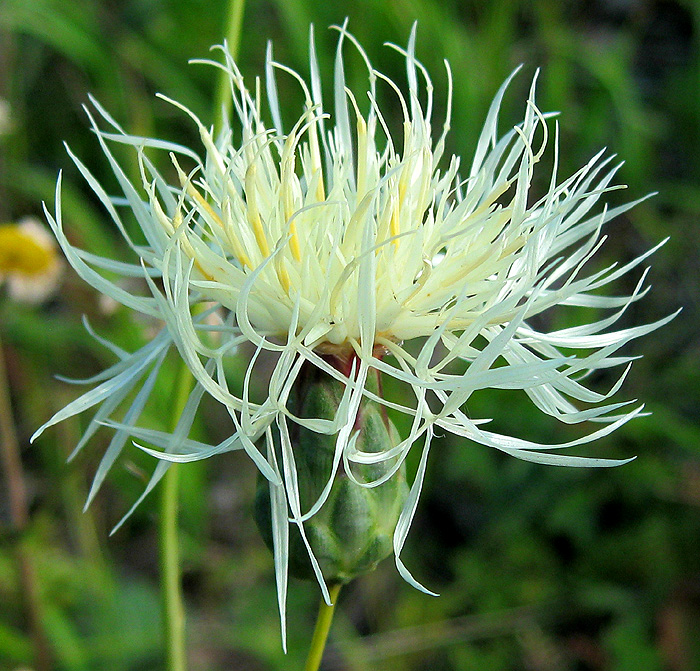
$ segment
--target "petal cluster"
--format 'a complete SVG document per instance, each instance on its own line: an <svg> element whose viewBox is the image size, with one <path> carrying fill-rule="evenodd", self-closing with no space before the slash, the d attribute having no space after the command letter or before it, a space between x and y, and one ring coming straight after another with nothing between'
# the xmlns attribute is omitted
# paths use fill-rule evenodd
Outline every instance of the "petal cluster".
<svg viewBox="0 0 700 671"><path fill-rule="evenodd" d="M572 466L616 465L623 462L560 454L559 450L596 440L640 413L641 408L610 400L621 385L632 358L618 354L623 345L672 319L619 330L615 326L627 308L645 294L645 271L631 296L604 296L600 290L642 264L655 248L625 265L591 269L589 262L603 243L604 224L640 201L609 209L600 199L613 188L618 165L601 151L572 175L558 176L558 127L536 107L534 78L521 123L499 136L498 112L512 74L496 94L469 165L445 154L451 99L435 139L431 78L415 56L415 29L405 48L393 47L405 62L407 86L399 85L375 69L354 37L341 27L331 87L324 93L311 32L309 81L275 60L269 48L264 79L249 86L224 46L221 62L205 61L224 71L230 83L234 120L216 134L181 104L171 100L197 127L202 144L197 150L165 141L128 135L95 100L88 117L123 193L110 196L76 155L71 157L136 256L132 264L101 258L71 245L64 231L59 180L55 213L46 215L67 257L78 274L106 296L164 323L161 333L139 351L128 354L111 345L120 361L90 382L97 385L50 420L42 429L90 407L99 407L78 450L102 423L111 423L116 432L97 474L91 498L129 437L152 446L143 448L161 458L149 491L171 462L184 462L235 449L245 450L270 482L279 591L285 593L287 524L302 526L323 504L339 467L353 477L353 464L387 462L397 469L415 444L422 450L418 471L395 532L394 547L399 572L418 587L399 558L418 501L433 434L438 428L529 461ZM539 410L565 423L596 422L597 429L569 443L545 445L487 430L487 419L472 419L463 408L473 392L487 388L523 390ZM189 367L197 383L177 430L171 435L139 427L137 422L168 350L174 347ZM301 510L296 483L290 422L335 437L335 456L328 487L310 510ZM286 401L304 365L314 365L345 384L345 392L334 419L293 416ZM363 396L411 417L411 431L396 444L381 452L363 452L355 447L355 418ZM188 440L189 426L205 393L223 404L232 419L231 436L216 446ZM534 326L532 318L555 308L593 307L597 321L550 331ZM280 75L297 81L305 103L294 126L285 129L277 84ZM372 368L406 385L404 401L386 400L364 385ZM347 87L343 53L355 48L366 65L367 87L360 94ZM133 184L112 154L110 143L131 144L138 155L141 180ZM620 366L623 374L607 393L586 388L584 378L593 371ZM253 345L243 381L231 380L226 365L245 342ZM147 291L136 296L103 274L144 278ZM132 241L121 219L125 211L137 219L146 243ZM404 117L398 133L379 101L393 99ZM170 153L172 180L149 158L156 150ZM551 140L554 147L547 175L531 188ZM263 391L253 382L262 363L273 370ZM109 418L127 398L131 399L120 423ZM281 462L272 448L273 430L281 442ZM329 363L334 356L347 363L344 367Z"/></svg>

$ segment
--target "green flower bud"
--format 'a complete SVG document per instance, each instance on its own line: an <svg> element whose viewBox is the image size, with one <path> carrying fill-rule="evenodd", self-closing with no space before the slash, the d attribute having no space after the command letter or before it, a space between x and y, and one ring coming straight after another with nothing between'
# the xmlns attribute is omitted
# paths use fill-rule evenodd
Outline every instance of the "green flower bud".
<svg viewBox="0 0 700 671"><path fill-rule="evenodd" d="M404 465L383 484L370 488L358 485L347 476L341 462L327 500L318 512L304 524L306 535L324 576L329 583L345 583L359 575L374 570L379 562L392 553L394 529L408 493ZM309 510L317 500L327 483L331 473L337 436L317 433L293 423L291 427L291 440L294 451L302 512ZM288 409L297 416L330 419L334 418L345 389L344 385L308 363L302 370L289 398ZM356 427L359 432L356 445L359 450L366 452L386 451L400 442L397 430L380 404L363 397L357 414ZM291 525L289 542L289 573L300 578L315 579L308 553L297 526ZM256 521L266 544L272 548L271 511L269 483L261 477L256 496ZM353 464L353 474L359 482L373 482L386 475L396 462L388 461L376 464ZM375 393L379 393L379 372L372 370L365 386ZM348 360L337 357L326 357L331 364L349 374ZM274 441L279 450L279 435Z"/></svg>

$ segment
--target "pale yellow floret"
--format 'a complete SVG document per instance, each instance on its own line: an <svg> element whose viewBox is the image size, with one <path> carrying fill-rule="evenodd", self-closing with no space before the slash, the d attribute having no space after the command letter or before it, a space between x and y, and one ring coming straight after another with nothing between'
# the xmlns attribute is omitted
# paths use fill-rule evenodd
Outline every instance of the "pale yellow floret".
<svg viewBox="0 0 700 671"><path fill-rule="evenodd" d="M198 257L197 253L185 234L180 239L180 244L182 249L189 258L193 260L194 265L203 276L209 280L214 280L214 277L204 269ZM181 212L177 211L173 217L172 225L176 231L183 223Z"/></svg>
<svg viewBox="0 0 700 671"><path fill-rule="evenodd" d="M291 287L291 283L289 275L284 265L284 259L279 257L276 263L276 270L278 278L280 282L285 293L289 294L289 291Z"/></svg>
<svg viewBox="0 0 700 671"><path fill-rule="evenodd" d="M309 145L312 164L312 178L317 179L315 195L318 203L325 201L325 193L323 176L317 128L318 124L318 120L316 118L309 128Z"/></svg>
<svg viewBox="0 0 700 671"><path fill-rule="evenodd" d="M301 253L297 231L296 224L293 218L295 212L293 192L291 186L294 168L294 146L292 146L292 135L285 144L282 166L281 183L283 208L284 212L285 221L289 222L290 246L294 259L297 263L301 263ZM287 285L285 290L289 290Z"/></svg>
<svg viewBox="0 0 700 671"><path fill-rule="evenodd" d="M257 200L257 169L255 163L251 163L246 172L245 179L245 184L247 204L247 215L248 221L254 233L255 239L263 258L269 257L270 253L270 249L260 215Z"/></svg>
<svg viewBox="0 0 700 671"><path fill-rule="evenodd" d="M196 205L208 215L210 221L212 221L223 230L233 249L234 254L242 266L253 267L241 244L231 226L226 226L221 218L194 186L191 181L181 168L174 155L171 153L171 159L176 169L181 186L191 198L195 201ZM162 212L162 217L158 217L167 221L167 217ZM172 236L172 229L170 233Z"/></svg>
<svg viewBox="0 0 700 671"><path fill-rule="evenodd" d="M227 238L233 249L234 256L238 259L242 267L245 268L253 269L253 265L243 248L238 237L235 233L233 225L230 223L223 227ZM230 222L232 221L231 205L228 199L224 201L223 210L225 221Z"/></svg>

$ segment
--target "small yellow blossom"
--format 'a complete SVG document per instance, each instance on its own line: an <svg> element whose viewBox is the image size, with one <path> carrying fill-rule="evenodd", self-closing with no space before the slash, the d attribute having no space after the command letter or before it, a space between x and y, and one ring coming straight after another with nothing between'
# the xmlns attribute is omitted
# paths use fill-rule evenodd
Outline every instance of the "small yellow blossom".
<svg viewBox="0 0 700 671"><path fill-rule="evenodd" d="M0 224L0 283L7 281L9 296L18 301L32 303L41 302L51 295L57 288L63 266L62 260L58 257L55 241L45 228L36 218L26 217L16 224Z"/></svg>

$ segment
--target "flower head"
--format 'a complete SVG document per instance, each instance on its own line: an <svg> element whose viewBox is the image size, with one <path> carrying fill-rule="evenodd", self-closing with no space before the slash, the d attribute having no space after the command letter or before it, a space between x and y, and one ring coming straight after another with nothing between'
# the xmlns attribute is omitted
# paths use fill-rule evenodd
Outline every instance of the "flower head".
<svg viewBox="0 0 700 671"><path fill-rule="evenodd" d="M142 448L161 458L149 490L171 462L185 462L236 449L245 449L270 483L275 559L281 595L286 589L288 522L300 528L323 507L338 469L368 488L380 484L397 472L414 444L422 450L418 471L399 516L392 544L400 574L419 587L399 558L416 507L436 427L532 462L573 466L617 465L624 461L585 458L558 452L608 434L642 411L608 399L619 389L632 357L618 355L620 347L670 320L615 331L615 324L629 306L644 295L643 276L632 295L605 297L598 290L639 266L654 250L626 264L589 272L586 265L603 243L602 226L637 203L611 208L599 204L619 168L601 151L575 173L559 179L557 132L554 128L554 160L545 194L535 197L530 186L552 132L549 119L536 107L534 79L522 122L499 137L497 112L513 74L497 92L469 166L444 154L451 109L434 139L432 82L415 55L415 29L405 50L394 46L406 63L407 90L374 69L359 44L343 27L339 31L330 108L323 94L312 34L310 44L310 82L276 61L268 50L263 95L259 81L250 89L225 47L220 49L231 89L235 120L216 135L189 110L172 100L197 126L202 147L197 151L173 143L128 135L96 101L92 101L106 131L88 110L92 126L119 182L123 195L110 197L76 156L70 154L138 259L133 265L112 261L72 247L64 233L59 179L55 215L46 215L73 268L91 285L125 306L164 321L163 331L133 355L114 349L121 361L94 380L99 385L55 415L42 429L91 406L100 406L78 450L134 388L139 389L116 433L99 468L91 498L130 435L156 448ZM485 388L524 390L539 410L565 423L592 421L600 427L579 439L549 446L491 431L463 410L472 393ZM166 351L174 345L197 381L179 426L172 436L136 426ZM314 503L301 509L291 429L294 425L335 439L328 481ZM312 366L343 384L334 416L297 416L288 399L303 369ZM411 417L411 430L379 451L358 448L356 420L363 399ZM186 438L192 418L204 393L226 406L232 421L231 437L217 445L205 445ZM598 321L548 332L532 325L531 318L552 309L583 306L609 312ZM280 73L297 80L306 101L296 124L284 129L275 79ZM367 90L360 96L345 85L343 51L348 46L358 49L367 69ZM110 141L134 146L138 156L142 181L133 185L112 155ZM587 373L617 365L625 370L607 394L593 391L581 382ZM228 378L225 363L244 342L255 347L242 383ZM408 391L404 402L388 401L366 380L379 374L397 379ZM396 97L404 117L400 134L393 131L378 102L379 90ZM98 271L145 277L149 293L134 296ZM262 394L253 382L263 351L274 354L274 370ZM148 157L152 150L169 151L177 178L172 184ZM147 242L131 240L121 219L124 209L136 216ZM355 465L384 463L379 480L359 482ZM218 310L223 317L218 326L207 322L207 316Z"/></svg>
<svg viewBox="0 0 700 671"><path fill-rule="evenodd" d="M23 302L36 303L43 301L56 290L63 267L63 263L57 254L55 241L45 227L35 217L25 217L16 224L0 224L0 285L6 279L9 295L15 300Z"/></svg>

